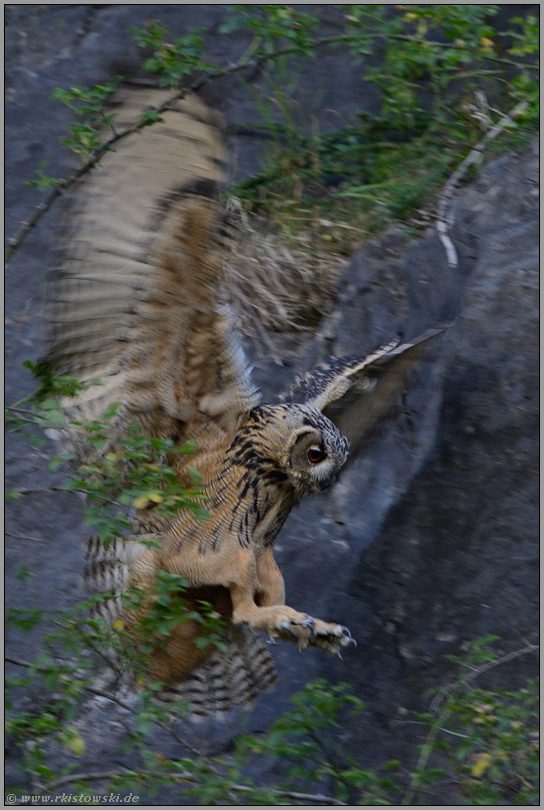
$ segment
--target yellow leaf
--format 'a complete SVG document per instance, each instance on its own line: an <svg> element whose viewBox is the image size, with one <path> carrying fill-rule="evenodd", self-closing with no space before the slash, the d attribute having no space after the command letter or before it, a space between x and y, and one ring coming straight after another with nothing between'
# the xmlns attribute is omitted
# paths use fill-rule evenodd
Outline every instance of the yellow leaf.
<svg viewBox="0 0 544 810"><path fill-rule="evenodd" d="M404 15L403 19L406 21L410 21L416 19L417 15L413 13L408 13Z"/></svg>
<svg viewBox="0 0 544 810"><path fill-rule="evenodd" d="M66 742L66 747L70 749L76 756L81 757L85 752L86 746L84 741L79 735L75 734Z"/></svg>
<svg viewBox="0 0 544 810"><path fill-rule="evenodd" d="M112 625L113 629L118 630L119 630L123 629L125 625L123 621L118 619L114 621Z"/></svg>
<svg viewBox="0 0 544 810"><path fill-rule="evenodd" d="M492 756L486 753L481 753L474 756L475 761L472 767L471 772L477 778L481 777L486 770L490 765L492 761Z"/></svg>
<svg viewBox="0 0 544 810"><path fill-rule="evenodd" d="M133 500L133 506L138 509L142 509L146 507L149 503L149 499L145 496L141 496Z"/></svg>
<svg viewBox="0 0 544 810"><path fill-rule="evenodd" d="M482 46L487 47L492 47L494 43L492 42L494 41L486 37L482 37L480 41Z"/></svg>
<svg viewBox="0 0 544 810"><path fill-rule="evenodd" d="M164 500L163 496L158 493L154 492L152 493L148 493L148 497L150 501L152 501L156 503L162 503Z"/></svg>

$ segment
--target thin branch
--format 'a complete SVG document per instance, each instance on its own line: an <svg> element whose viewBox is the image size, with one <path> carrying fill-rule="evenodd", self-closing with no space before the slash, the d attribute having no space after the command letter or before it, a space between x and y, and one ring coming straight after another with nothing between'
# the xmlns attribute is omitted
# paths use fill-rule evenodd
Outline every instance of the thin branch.
<svg viewBox="0 0 544 810"><path fill-rule="evenodd" d="M21 245L31 230L36 225L43 215L52 205L56 199L90 171L100 160L106 152L111 151L114 146L130 135L140 131L148 124L143 116L144 110L142 116L136 124L114 135L97 148L85 163L80 167L72 171L66 178L59 181L53 188L42 203L36 206L33 214L23 223L21 228L14 237L8 240L8 247L5 253L5 261L8 262ZM282 56L301 52L299 48L286 48L254 58L248 57L232 66L211 74L207 74L172 96L160 105L151 109L158 114L165 112L167 108L178 100L182 99L190 92L195 92L199 90L212 80L224 77L251 67L257 67L269 60ZM312 47L317 47L338 42L345 41L346 37L339 36L317 40Z"/></svg>
<svg viewBox="0 0 544 810"><path fill-rule="evenodd" d="M523 100L515 106L510 112L505 115L489 130L481 141L473 148L451 176L447 182L439 202L436 226L437 233L446 253L449 266L455 269L458 265L458 259L457 252L448 233L451 222L450 208L455 191L471 165L476 162L488 142L495 139L509 124L513 123L513 119L520 116L529 104Z"/></svg>
<svg viewBox="0 0 544 810"><path fill-rule="evenodd" d="M113 779L134 774L136 776L136 772L128 770L127 771L117 772L119 771L104 772L76 773L61 777L56 780L45 785L43 789L44 792L48 792L63 785L79 781L94 781L106 779Z"/></svg>
<svg viewBox="0 0 544 810"><path fill-rule="evenodd" d="M40 544L45 544L46 541L37 538L29 535L22 535L16 534L6 531L5 530L4 534L9 537L20 540L31 540Z"/></svg>
<svg viewBox="0 0 544 810"><path fill-rule="evenodd" d="M57 487L51 486L53 487L29 488L24 488L13 491L14 494L28 495L29 494L40 493L61 492L71 494L82 493L89 497L95 497L118 508L122 509L123 505L98 493L81 488L69 488ZM12 493L7 493L8 495Z"/></svg>
<svg viewBox="0 0 544 810"><path fill-rule="evenodd" d="M442 688L442 691L435 695L429 707L431 712L437 712L441 704L446 697L455 687L460 686L466 687L482 674L491 669L506 663L519 657L539 650L539 645L530 644L525 647L511 652L495 660L487 662L474 669L459 681L450 684Z"/></svg>
<svg viewBox="0 0 544 810"><path fill-rule="evenodd" d="M55 200L92 169L100 160L107 151L111 151L112 147L128 136L139 131L148 124L143 117L138 123L118 133L114 131L113 137L99 146L82 166L72 171L66 178L59 180L42 202L36 206L34 212L26 221L22 222L22 226L15 236L9 239L5 254L5 261L8 262L19 248L30 232L37 224L45 212L50 209ZM196 92L213 80L227 76L251 67L259 67L267 61L294 54L306 55L299 47L290 47L277 50L268 54L243 56L235 65L205 75L177 93L159 106L152 109L157 113L165 112L168 107L176 101L181 99L189 92ZM451 44L423 40L406 35L385 35L372 32L371 38L413 42L440 48L452 48ZM353 42L353 34L348 34L319 39L310 44L311 49L325 46ZM483 59L524 69L530 66L499 58L489 57L482 53Z"/></svg>
<svg viewBox="0 0 544 810"><path fill-rule="evenodd" d="M48 784L43 788L42 792L48 792L62 785L80 781L96 781L106 779L126 778L128 775L143 779L155 775L144 771L133 771L129 769L124 771L108 772L73 773L62 777ZM310 801L315 801L334 806L349 806L337 799L319 794L312 794L270 789L267 791L277 796ZM190 771L178 771L161 775L166 778L194 783L199 781ZM231 784L228 789L240 793L253 793L257 788L240 784Z"/></svg>
<svg viewBox="0 0 544 810"><path fill-rule="evenodd" d="M419 758L408 788L401 801L401 806L411 806L414 796L419 792L420 787L417 783L418 778L425 768L432 753L438 732L443 730L444 722L449 716L451 712L450 703L446 703L436 720L432 725L421 749ZM445 687L442 692L435 696L430 707L431 711L438 711L444 699L453 689L464 686L465 687L477 677L492 668L508 662L520 656L539 649L539 645L529 645L522 649L511 652L496 660L485 663L471 672L462 679Z"/></svg>
<svg viewBox="0 0 544 810"><path fill-rule="evenodd" d="M40 788L40 792L46 792L62 785L78 781L94 781L104 779L111 779L129 776L147 776L146 772L127 771L118 772L81 773L64 776ZM270 793L278 796L308 801L316 801L326 805L339 806L349 806L336 798L315 794L311 794L288 791L269 789ZM83 690L97 696L105 698L115 703L132 714L136 713L135 709L113 695L89 686L82 686ZM45 668L37 666L23 660L6 656L5 662L27 668L33 668L37 671L45 671ZM156 720L157 725L173 734L174 738L194 754L206 760L198 751L181 739L166 725ZM198 779L189 772L181 771L164 775L169 778L180 779L194 783L198 783ZM252 793L257 789L246 785L235 784L229 786L229 790L241 793ZM210 770L217 776L222 777L221 773L209 763Z"/></svg>
<svg viewBox="0 0 544 810"><path fill-rule="evenodd" d="M39 415L30 410L18 408L13 406L5 406L7 410L17 413L34 417L32 420L28 419L23 420L31 424L36 424L36 417Z"/></svg>

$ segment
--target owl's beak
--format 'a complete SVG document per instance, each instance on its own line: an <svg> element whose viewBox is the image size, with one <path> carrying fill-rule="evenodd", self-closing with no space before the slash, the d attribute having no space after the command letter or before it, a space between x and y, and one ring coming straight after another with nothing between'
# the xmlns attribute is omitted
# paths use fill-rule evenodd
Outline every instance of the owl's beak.
<svg viewBox="0 0 544 810"><path fill-rule="evenodd" d="M335 484L338 479L339 473L337 470L329 478L325 479L319 483L321 491L324 491L330 488L334 484Z"/></svg>

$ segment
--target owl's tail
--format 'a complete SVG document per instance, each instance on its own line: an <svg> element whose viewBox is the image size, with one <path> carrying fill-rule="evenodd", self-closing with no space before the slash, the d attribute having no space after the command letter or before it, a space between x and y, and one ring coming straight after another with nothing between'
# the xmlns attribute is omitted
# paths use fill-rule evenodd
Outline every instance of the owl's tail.
<svg viewBox="0 0 544 810"><path fill-rule="evenodd" d="M276 686L277 676L275 665L260 635L250 628L239 625L229 624L227 628L227 651L214 650L205 663L191 672L187 678L169 686L160 694L159 699L165 702L183 702L187 707L191 720L200 721L211 718L224 719L235 709L250 710L254 707L260 693L273 690Z"/></svg>
<svg viewBox="0 0 544 810"><path fill-rule="evenodd" d="M227 650L215 648L210 652L197 658L198 664L183 678L172 676L171 664L192 660L183 642L170 651L161 679L172 679L157 697L163 703L181 702L186 705L191 719L197 721L210 718L224 719L235 709L252 710L260 693L274 689L277 679L276 669L270 654L260 634L248 627L234 624L226 618L226 637L221 639ZM115 540L106 547L98 538L90 538L83 547L87 564L84 574L84 585L87 592L108 594L108 598L95 604L92 613L94 618L99 618L110 624L123 613L122 595L129 584L134 563L141 565L149 549L136 539ZM155 535L142 535L139 539L152 539Z"/></svg>

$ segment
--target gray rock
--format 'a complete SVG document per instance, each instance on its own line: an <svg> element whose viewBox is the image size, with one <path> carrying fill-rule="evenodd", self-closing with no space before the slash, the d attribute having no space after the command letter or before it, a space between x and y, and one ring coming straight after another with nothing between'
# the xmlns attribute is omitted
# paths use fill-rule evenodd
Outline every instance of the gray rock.
<svg viewBox="0 0 544 810"><path fill-rule="evenodd" d="M285 574L289 605L348 625L360 644L340 662L312 649L300 656L286 643L273 649L281 675L278 692L262 698L249 726L264 731L272 718L289 707L288 697L316 675L347 682L369 707L358 726L345 728L342 743L369 767L394 757L412 764L420 732L405 712L428 708L428 688L450 682L453 670L443 655L458 651L463 643L490 633L500 636L504 652L524 645L537 635L537 391L538 155L536 141L520 152L491 161L476 180L455 197L453 238L460 255L459 269L452 273L434 233L412 243L402 229L393 229L354 258L339 280L337 307L310 345L301 345L292 366L259 368L256 375L266 397L288 384L297 371L326 355L368 351L400 330L408 337L455 314L458 318L412 383L402 404L346 469L338 485L327 494L308 500L290 517L279 538L277 556ZM125 31L153 16L180 34L203 23L215 32L227 13L224 6L135 5L7 6L8 103L6 110L7 233L11 233L42 196L24 183L40 160L48 160L47 174L63 176L72 164L72 156L60 146L71 113L49 99L54 86L90 85L118 72L134 73L140 56ZM78 577L82 566L79 545L86 533L75 496L40 492L9 505L6 573L8 605L65 609L80 597ZM41 353L42 281L52 264L58 235L54 210L47 215L8 268L6 401L13 402L32 389L30 375L19 363ZM375 97L361 98L359 70L336 56L316 62L307 82L330 81L324 102L346 116L365 105L374 110ZM47 469L47 451L31 449L16 435L7 448L9 487L45 488L63 480ZM97 705L88 716L89 769L106 767L123 735L123 718ZM232 78L210 86L204 95L232 122L256 117L240 85ZM518 686L534 671L533 655L496 669L484 683ZM208 40L209 59L237 59L248 39L237 33L227 38L212 34ZM232 143L240 175L255 170L261 148L239 136ZM8 636L9 654L31 659L40 639L39 632ZM319 6L332 34L338 19L332 6ZM215 747L227 744L230 728L211 734ZM23 583L14 575L24 566L34 575ZM14 759L8 758L8 778L18 783ZM38 698L32 694L23 699L23 707Z"/></svg>

